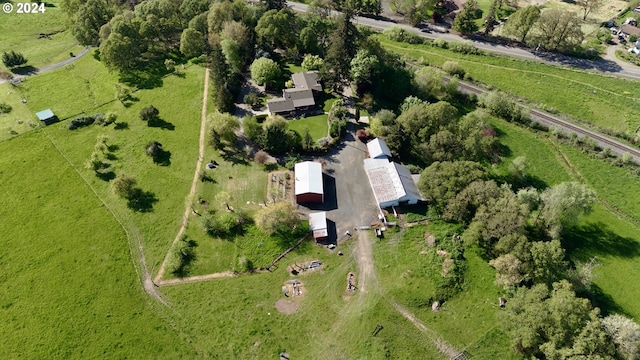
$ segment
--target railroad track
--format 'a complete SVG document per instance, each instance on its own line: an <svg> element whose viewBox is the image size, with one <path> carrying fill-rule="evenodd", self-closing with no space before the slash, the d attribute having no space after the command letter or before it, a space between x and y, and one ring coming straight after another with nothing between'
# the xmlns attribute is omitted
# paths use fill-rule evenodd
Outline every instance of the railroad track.
<svg viewBox="0 0 640 360"><path fill-rule="evenodd" d="M548 113L535 109L529 109L531 120L547 126L556 126L565 132L578 134L578 136L592 138L601 148L610 148L612 152L621 155L628 152L632 157L635 162L640 163L640 150L599 133L564 120L558 118ZM458 87L460 91L479 95L488 91L477 86L464 82L460 81ZM517 104L522 107L527 108L524 104ZM450 80L447 77L446 81Z"/></svg>

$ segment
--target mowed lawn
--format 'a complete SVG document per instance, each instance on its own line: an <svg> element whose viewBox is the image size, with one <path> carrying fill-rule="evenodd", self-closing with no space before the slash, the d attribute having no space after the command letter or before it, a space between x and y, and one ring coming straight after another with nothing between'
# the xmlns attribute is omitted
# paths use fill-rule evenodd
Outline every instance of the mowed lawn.
<svg viewBox="0 0 640 360"><path fill-rule="evenodd" d="M513 58L489 55L465 55L427 45L412 45L391 41L382 36L377 37L386 49L415 58L432 65L442 66L445 61L456 61L473 79L545 107L554 108L561 112L603 128L633 133L640 124L640 109L636 106L640 98L640 87L637 81L623 79L574 68L555 66Z"/></svg>
<svg viewBox="0 0 640 360"><path fill-rule="evenodd" d="M306 118L290 120L288 122L290 129L295 131L302 136L307 128L310 135L316 141L320 139L328 136L328 131L327 114L322 115L318 115L306 117Z"/></svg>
<svg viewBox="0 0 640 360"><path fill-rule="evenodd" d="M3 339L0 349L0 358L62 359L81 358L133 358L137 359L195 357L195 350L183 341L171 325L158 316L159 307L143 292L132 262L125 233L113 217L63 157L59 155L40 129L20 137L0 143L0 151L6 155L0 158L0 180L3 205L0 209L0 263L3 269L0 278L0 333Z"/></svg>
<svg viewBox="0 0 640 360"><path fill-rule="evenodd" d="M12 50L23 54L28 60L27 65L38 67L67 59L70 52L77 53L81 48L67 27L67 16L60 7L61 0L46 1L45 13L17 14L17 2L12 2L14 6L12 14L1 13L0 30L0 52L10 51ZM4 64L0 63L0 71L7 71Z"/></svg>

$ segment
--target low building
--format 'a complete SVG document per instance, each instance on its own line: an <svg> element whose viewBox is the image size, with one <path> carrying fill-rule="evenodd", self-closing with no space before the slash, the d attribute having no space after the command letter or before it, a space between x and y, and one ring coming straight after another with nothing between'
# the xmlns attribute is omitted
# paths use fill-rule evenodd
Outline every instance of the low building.
<svg viewBox="0 0 640 360"><path fill-rule="evenodd" d="M315 106L315 92L322 92L322 86L319 82L318 73L314 71L304 72L295 73L291 76L295 87L288 89L284 89L282 98L267 99L267 107L270 114L287 116L292 115L299 111L306 111Z"/></svg>
<svg viewBox="0 0 640 360"><path fill-rule="evenodd" d="M58 121L58 119L56 115L49 109L47 109L36 113L37 118L43 123L46 125L49 125Z"/></svg>
<svg viewBox="0 0 640 360"><path fill-rule="evenodd" d="M367 148L370 158L375 159L384 159L391 158L391 152L384 140L376 138L367 143Z"/></svg>
<svg viewBox="0 0 640 360"><path fill-rule="evenodd" d="M626 37L630 37L632 35L640 36L640 28L637 27L631 24L625 24L620 27L620 29L619 33L624 36Z"/></svg>
<svg viewBox="0 0 640 360"><path fill-rule="evenodd" d="M370 185L379 208L385 208L393 206L415 204L423 199L409 170L403 165L384 159L373 159L369 158L364 160L364 165Z"/></svg>
<svg viewBox="0 0 640 360"><path fill-rule="evenodd" d="M319 212L315 213L309 213L309 226L315 241L323 241L328 239L328 228L327 223L326 212Z"/></svg>
<svg viewBox="0 0 640 360"><path fill-rule="evenodd" d="M297 203L322 203L324 199L322 164L316 162L307 161L295 164L294 172L295 180L294 184L296 200Z"/></svg>

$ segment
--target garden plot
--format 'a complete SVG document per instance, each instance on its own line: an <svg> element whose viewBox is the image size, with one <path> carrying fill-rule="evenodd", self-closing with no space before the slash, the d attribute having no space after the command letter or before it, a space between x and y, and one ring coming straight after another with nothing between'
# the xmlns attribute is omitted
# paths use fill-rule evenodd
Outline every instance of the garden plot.
<svg viewBox="0 0 640 360"><path fill-rule="evenodd" d="M293 199L293 189L292 182L293 176L291 171L278 171L269 173L268 178L268 191L267 195L269 201L275 203L275 202L284 201L289 199Z"/></svg>

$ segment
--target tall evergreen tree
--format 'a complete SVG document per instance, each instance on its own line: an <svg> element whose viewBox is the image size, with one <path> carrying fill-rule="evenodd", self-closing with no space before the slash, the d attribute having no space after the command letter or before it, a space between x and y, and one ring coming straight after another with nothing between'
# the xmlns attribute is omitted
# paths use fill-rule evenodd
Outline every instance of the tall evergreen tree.
<svg viewBox="0 0 640 360"><path fill-rule="evenodd" d="M330 43L321 73L322 80L325 82L325 86L335 91L341 91L343 86L348 85L351 79L351 61L355 56L357 52L357 48L356 44L358 37L358 31L351 21L353 14L353 10L346 8L338 19L338 23L337 28L333 31Z"/></svg>

